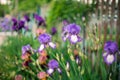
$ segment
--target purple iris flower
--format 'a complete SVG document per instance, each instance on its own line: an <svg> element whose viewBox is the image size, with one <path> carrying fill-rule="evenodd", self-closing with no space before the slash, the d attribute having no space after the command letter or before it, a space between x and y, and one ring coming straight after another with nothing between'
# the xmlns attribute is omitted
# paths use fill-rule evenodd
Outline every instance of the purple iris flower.
<svg viewBox="0 0 120 80"><path fill-rule="evenodd" d="M58 32L57 31L56 27L52 27L51 30L51 34L54 35Z"/></svg>
<svg viewBox="0 0 120 80"><path fill-rule="evenodd" d="M81 29L79 25L76 25L74 22L73 24L69 24L68 27L68 32L71 34L79 34Z"/></svg>
<svg viewBox="0 0 120 80"><path fill-rule="evenodd" d="M65 26L69 24L70 23L66 20L63 20L63 25Z"/></svg>
<svg viewBox="0 0 120 80"><path fill-rule="evenodd" d="M107 41L104 46L104 49L106 52L114 54L115 53L118 51L118 46L116 42L111 41Z"/></svg>
<svg viewBox="0 0 120 80"><path fill-rule="evenodd" d="M114 54L110 54L106 52L104 53L103 54L103 58L105 63L109 65L111 65L115 60L116 62L116 55Z"/></svg>
<svg viewBox="0 0 120 80"><path fill-rule="evenodd" d="M19 23L17 20L17 24L14 20L13 22L13 24L12 28L14 31L18 31L22 29L24 26L24 22L23 21L19 21Z"/></svg>
<svg viewBox="0 0 120 80"><path fill-rule="evenodd" d="M32 50L32 48L29 44L27 45L26 45L22 47L22 54L26 54L25 53Z"/></svg>
<svg viewBox="0 0 120 80"><path fill-rule="evenodd" d="M56 69L60 74L62 72L60 68L59 67L59 63L55 60L53 59L49 61L48 65L49 69L48 68L47 72L50 76Z"/></svg>
<svg viewBox="0 0 120 80"><path fill-rule="evenodd" d="M56 48L56 45L52 42L51 41L51 36L49 34L45 33L44 33L40 35L39 35L38 39L41 44L41 45L38 50L38 52L40 52L48 45L52 48L54 48L52 49Z"/></svg>
<svg viewBox="0 0 120 80"><path fill-rule="evenodd" d="M12 18L13 25L12 26L12 30L17 31L18 31L18 20L16 18Z"/></svg>
<svg viewBox="0 0 120 80"><path fill-rule="evenodd" d="M45 20L40 16L38 14L34 14L34 17L38 24L38 26L42 26L41 25L45 26L46 24L45 25Z"/></svg>
<svg viewBox="0 0 120 80"><path fill-rule="evenodd" d="M24 15L25 20L28 22L30 21L30 19L28 15Z"/></svg>
<svg viewBox="0 0 120 80"><path fill-rule="evenodd" d="M4 18L1 22L0 20L0 27L2 31L10 31L11 29L10 25L11 26L10 20L8 18Z"/></svg>
<svg viewBox="0 0 120 80"><path fill-rule="evenodd" d="M18 29L21 29L25 27L25 22L21 20L20 20L18 24Z"/></svg>
<svg viewBox="0 0 120 80"><path fill-rule="evenodd" d="M63 30L62 33L62 37L63 41L67 41L65 40L69 39L71 43L76 44L76 43L81 41L81 39L79 35L81 29L79 25L77 25L74 23L64 26L62 30Z"/></svg>
<svg viewBox="0 0 120 80"><path fill-rule="evenodd" d="M116 53L120 51L118 51L118 46L116 42L111 41L107 41L104 46L104 49L105 53L103 53L103 58L106 64L110 65L111 64L115 61L116 61Z"/></svg>
<svg viewBox="0 0 120 80"><path fill-rule="evenodd" d="M53 59L54 60L50 60L48 64L48 67L54 69L59 67L59 65L57 61Z"/></svg>
<svg viewBox="0 0 120 80"><path fill-rule="evenodd" d="M29 27L25 26L25 21L21 20L19 21L15 18L13 18L12 21L13 21L12 30L17 31L18 31L24 28L26 30L28 30L28 28Z"/></svg>
<svg viewBox="0 0 120 80"><path fill-rule="evenodd" d="M13 25L17 25L17 21L18 22L16 18L12 18Z"/></svg>
<svg viewBox="0 0 120 80"><path fill-rule="evenodd" d="M29 60L30 54L31 56L31 51L33 51L30 45L29 44L22 47L22 54L21 58L24 60Z"/></svg>

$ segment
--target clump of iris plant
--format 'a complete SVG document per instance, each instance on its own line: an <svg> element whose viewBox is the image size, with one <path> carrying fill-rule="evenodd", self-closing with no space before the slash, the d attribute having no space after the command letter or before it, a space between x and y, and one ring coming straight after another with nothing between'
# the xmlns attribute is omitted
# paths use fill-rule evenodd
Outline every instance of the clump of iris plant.
<svg viewBox="0 0 120 80"><path fill-rule="evenodd" d="M31 50L32 52L32 48L29 44L22 47L22 54L21 58L24 60L23 65L24 67L28 67L28 64L31 62L30 57L31 53L32 55Z"/></svg>
<svg viewBox="0 0 120 80"><path fill-rule="evenodd" d="M37 14L33 14L33 18L34 17L36 21L38 26L46 26L45 21L42 17Z"/></svg>
<svg viewBox="0 0 120 80"><path fill-rule="evenodd" d="M49 46L54 49L55 47L56 49L56 45L51 41L51 35L50 35L46 33L39 35L38 39L41 44L38 50L38 52L40 52L46 48L48 46Z"/></svg>
<svg viewBox="0 0 120 80"><path fill-rule="evenodd" d="M66 41L68 39L72 44L76 44L76 43L81 41L81 39L79 35L81 29L79 25L77 25L74 23L70 24L69 24L63 27L62 32L62 37L63 41Z"/></svg>
<svg viewBox="0 0 120 80"><path fill-rule="evenodd" d="M28 28L29 27L25 26L25 21L21 20L16 20L18 19L14 18L12 20L13 23L12 28L13 31L19 31L23 29L28 30Z"/></svg>
<svg viewBox="0 0 120 80"><path fill-rule="evenodd" d="M48 68L47 72L50 76L56 69L61 75L62 70L61 72L61 69L59 67L59 63L55 60L53 59L49 61L48 66L49 70Z"/></svg>
<svg viewBox="0 0 120 80"><path fill-rule="evenodd" d="M119 52L117 43L113 41L107 41L104 45L104 49L105 53L103 53L103 56L105 63L109 65L116 61L116 54Z"/></svg>

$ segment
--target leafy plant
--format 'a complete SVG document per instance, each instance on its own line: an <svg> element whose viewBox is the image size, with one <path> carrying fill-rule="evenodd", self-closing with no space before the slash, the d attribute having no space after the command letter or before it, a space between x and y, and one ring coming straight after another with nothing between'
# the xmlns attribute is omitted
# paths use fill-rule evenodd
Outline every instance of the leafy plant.
<svg viewBox="0 0 120 80"><path fill-rule="evenodd" d="M18 36L10 36L12 37L8 37L6 41L4 42L0 48L0 64L1 62L0 67L1 65L0 70L0 75L1 73L0 79L5 80L7 80L12 78L16 75L15 74L19 69L17 63L18 65L20 58L21 60L21 47L24 45L29 44L33 46L37 47L37 44L35 44L36 40L35 41L32 37Z"/></svg>

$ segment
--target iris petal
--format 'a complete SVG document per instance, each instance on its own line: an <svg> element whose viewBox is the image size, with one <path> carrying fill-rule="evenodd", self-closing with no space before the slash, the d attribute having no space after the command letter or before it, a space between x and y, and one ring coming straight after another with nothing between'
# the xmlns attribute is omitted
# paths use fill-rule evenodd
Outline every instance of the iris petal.
<svg viewBox="0 0 120 80"><path fill-rule="evenodd" d="M40 53L45 47L45 45L43 44L42 43L38 50Z"/></svg>
<svg viewBox="0 0 120 80"><path fill-rule="evenodd" d="M50 76L54 71L54 69L51 69L51 68L47 70L47 72Z"/></svg>
<svg viewBox="0 0 120 80"><path fill-rule="evenodd" d="M61 75L62 72L60 68L57 68L57 70Z"/></svg>
<svg viewBox="0 0 120 80"><path fill-rule="evenodd" d="M49 46L53 48L53 49L57 47L56 46L53 42L49 42Z"/></svg>
<svg viewBox="0 0 120 80"><path fill-rule="evenodd" d="M110 65L111 64L115 61L115 55L108 54L105 58L105 60L106 64Z"/></svg>
<svg viewBox="0 0 120 80"><path fill-rule="evenodd" d="M77 35L71 35L70 38L70 42L73 43L73 44L78 42L79 40Z"/></svg>
<svg viewBox="0 0 120 80"><path fill-rule="evenodd" d="M62 35L62 40L65 41L66 41L69 36L70 35L66 32L63 32Z"/></svg>

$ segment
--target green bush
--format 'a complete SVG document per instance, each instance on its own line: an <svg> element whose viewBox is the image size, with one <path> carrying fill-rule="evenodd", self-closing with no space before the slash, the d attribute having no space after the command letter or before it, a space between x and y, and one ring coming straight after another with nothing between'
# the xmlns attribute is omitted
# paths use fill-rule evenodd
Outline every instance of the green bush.
<svg viewBox="0 0 120 80"><path fill-rule="evenodd" d="M70 1L64 0L54 0L56 1L52 1L50 5L50 10L47 16L47 23L49 27L53 26L57 26L54 24L57 24L62 21L65 20L67 20L71 22L77 22L75 23L80 24L82 20L83 15L85 18L86 16L86 20L88 18L87 15L94 10L95 4L94 3L90 5L82 3L80 0L80 2L73 0L68 0Z"/></svg>

